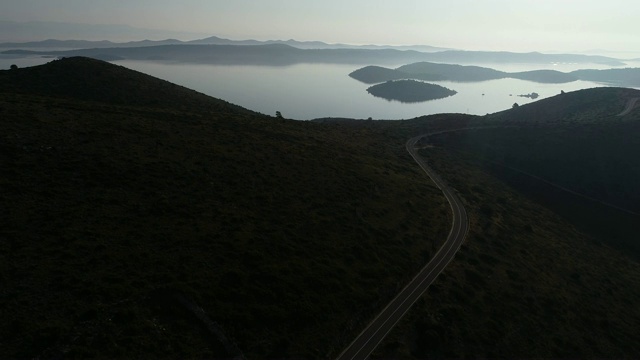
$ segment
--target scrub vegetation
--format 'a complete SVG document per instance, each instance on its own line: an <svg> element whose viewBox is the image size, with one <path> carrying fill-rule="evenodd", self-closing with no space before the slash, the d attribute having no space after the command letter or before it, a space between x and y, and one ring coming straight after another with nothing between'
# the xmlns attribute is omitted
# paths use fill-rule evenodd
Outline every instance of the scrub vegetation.
<svg viewBox="0 0 640 360"><path fill-rule="evenodd" d="M2 293L1 301L0 352L9 357L128 357L153 356L179 358L229 356L208 322L196 316L198 306L248 358L279 357L324 358L341 350L351 338L433 254L450 229L448 207L441 193L421 173L404 149L404 138L389 143L382 129L302 122L261 115L123 68L88 59L70 58L33 68L0 72L1 155L0 198L4 215L0 218Z"/></svg>
<svg viewBox="0 0 640 360"><path fill-rule="evenodd" d="M637 137L640 115L637 109L624 116L617 116L629 100L640 95L635 89L598 88L565 94L482 118L470 118L466 124L457 124L451 128L465 129L431 136L422 143L421 154L442 177L448 180L464 200L471 219L471 232L456 259L378 351L376 357L428 358L437 357L540 357L625 358L640 351L635 328L640 319L638 308L640 272L637 230L640 169L635 155L640 149Z"/></svg>
<svg viewBox="0 0 640 360"><path fill-rule="evenodd" d="M513 143L511 129L522 128L518 136L549 136L542 145L565 141L561 130L573 125L585 140L605 118L621 127L606 128L620 142L638 121L637 110L624 117L614 117L637 92L620 89L599 89L570 93L489 116L437 115L405 121L363 121L331 119L310 123L266 116L124 68L85 58L67 58L38 67L0 71L0 206L0 280L0 353L10 358L160 357L169 358L216 358L243 355L247 358L334 358L432 256L450 231L451 210L440 192L425 176L404 149L406 140L421 133L465 127L494 126L496 133L486 130L429 137L420 153L460 193L471 216L471 232L457 257L374 355L418 358L431 356L550 357L630 357L638 353L640 266L615 243L598 238L495 171L491 166L518 166L542 176L561 166L553 162L540 168L528 163L530 148ZM561 173L552 180L599 197L598 187ZM634 188L623 185L606 200L627 207L618 199L638 195ZM501 151L509 151L514 160L497 158ZM490 135L493 143L485 150L482 139ZM596 165L586 162L583 172Z"/></svg>

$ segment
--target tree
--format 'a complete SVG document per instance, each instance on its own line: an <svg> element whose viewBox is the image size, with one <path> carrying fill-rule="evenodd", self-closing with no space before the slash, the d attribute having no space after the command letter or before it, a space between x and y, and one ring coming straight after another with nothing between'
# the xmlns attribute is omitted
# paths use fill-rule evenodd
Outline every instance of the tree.
<svg viewBox="0 0 640 360"><path fill-rule="evenodd" d="M18 66L14 64L13 63L10 67L11 70L17 70L18 68Z"/></svg>
<svg viewBox="0 0 640 360"><path fill-rule="evenodd" d="M518 103L514 103L512 107L513 109L514 107L514 109L519 107L519 104Z"/></svg>
<svg viewBox="0 0 640 360"><path fill-rule="evenodd" d="M283 117L280 111L276 111L276 118L281 119L283 119Z"/></svg>

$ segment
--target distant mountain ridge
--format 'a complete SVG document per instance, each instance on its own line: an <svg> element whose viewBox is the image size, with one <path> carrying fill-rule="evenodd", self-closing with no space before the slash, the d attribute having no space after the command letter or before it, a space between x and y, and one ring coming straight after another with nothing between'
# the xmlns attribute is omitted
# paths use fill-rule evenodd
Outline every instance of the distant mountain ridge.
<svg viewBox="0 0 640 360"><path fill-rule="evenodd" d="M97 48L61 51L46 51L12 50L2 52L3 54L24 55L39 55L63 57L69 57L80 56L109 61L123 60L162 61L174 61L186 63L233 65L252 65L285 66L301 63L365 64L374 61L378 63L391 64L420 61L426 53L408 50L402 51L391 49L299 49L286 44L244 45L200 45L185 44L181 45L166 45L142 47Z"/></svg>
<svg viewBox="0 0 640 360"><path fill-rule="evenodd" d="M450 50L431 54L430 61L447 63L452 62L457 62L462 58L467 63L502 63L506 62L511 63L587 63L601 64L613 66L621 66L626 64L620 60L610 57L595 55L567 54L555 54L536 52L530 52L524 53L501 51L496 52L486 51L471 51Z"/></svg>
<svg viewBox="0 0 640 360"><path fill-rule="evenodd" d="M234 40L213 36L205 38L189 41L183 41L176 39L132 41L126 42L114 42L106 40L97 41L77 40L65 40L49 39L41 41L25 42L14 42L0 43L0 48L19 49L48 48L59 48L78 49L95 48L134 47L143 47L165 45L259 45L283 44L302 49L384 49L411 50L425 52L432 52L449 50L451 49L422 45L359 45L336 43L332 44L319 41L298 41L293 39L285 40L272 40L262 41L250 39L248 40Z"/></svg>
<svg viewBox="0 0 640 360"><path fill-rule="evenodd" d="M596 56L565 54L522 53L502 52L464 51L451 50L436 52L426 52L388 48L369 49L364 47L354 48L303 48L280 42L253 44L251 39L240 43L229 40L212 37L197 42L222 42L222 44L189 43L171 44L171 39L160 45L156 42L151 41L131 43L127 46L113 47L106 46L80 49L63 51L43 50L39 51L25 50L7 50L1 54L43 55L64 57L75 56L82 56L111 61L118 60L175 61L191 63L243 65L241 64L281 66L302 63L379 64L396 64L426 61L456 64L501 63L522 63L537 64L564 63L605 64L611 66L621 66L626 64L618 59ZM46 44L51 48L56 48L55 43L50 41Z"/></svg>

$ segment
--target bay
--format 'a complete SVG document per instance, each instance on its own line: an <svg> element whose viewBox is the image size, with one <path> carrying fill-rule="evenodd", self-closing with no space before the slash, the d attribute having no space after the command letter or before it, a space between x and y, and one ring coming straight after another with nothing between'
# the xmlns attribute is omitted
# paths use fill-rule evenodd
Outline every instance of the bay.
<svg viewBox="0 0 640 360"><path fill-rule="evenodd" d="M516 96L537 92L540 99L566 92L606 85L585 81L578 81L562 84L543 84L515 79L503 79L471 83L440 81L434 83L456 91L456 95L443 99L409 104L377 98L367 93L366 89L370 86L351 78L347 75L361 66L342 64L300 64L282 67L258 66L231 66L155 63L135 61L118 61L117 64L170 81L264 114L274 115L277 110L286 118L304 120L326 117L341 117L361 119L406 119L438 113L462 113L483 115L509 109L516 103L522 105L536 100ZM494 67L506 71L520 71L547 68L569 71L582 67L575 64L561 64L544 66L523 64L498 66Z"/></svg>
<svg viewBox="0 0 640 360"><path fill-rule="evenodd" d="M463 113L481 115L509 109L516 103L521 105L566 92L605 85L587 81L578 81L561 84L543 84L515 79L503 79L471 83L440 81L434 83L456 91L456 95L443 99L410 104L376 98L366 92L369 85L350 78L348 74L362 66L347 64L300 64L289 66L246 66L208 65L124 60L113 63L172 82L261 113L274 116L277 110L286 118L304 120L326 117L341 117L363 119L406 119L438 113ZM585 68L585 64L482 64L482 66L510 72L543 69L553 69L565 72ZM0 57L0 69L7 69L12 63L22 67L44 64L52 59L37 57L11 57L4 55ZM536 100L516 96L537 92L541 96ZM587 68L603 69L608 67L594 65Z"/></svg>

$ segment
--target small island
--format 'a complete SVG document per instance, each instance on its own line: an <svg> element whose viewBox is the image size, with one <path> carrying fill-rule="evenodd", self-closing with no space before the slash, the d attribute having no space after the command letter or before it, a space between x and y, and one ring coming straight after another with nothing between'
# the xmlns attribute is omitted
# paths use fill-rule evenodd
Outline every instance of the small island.
<svg viewBox="0 0 640 360"><path fill-rule="evenodd" d="M367 92L374 96L390 100L399 101L405 103L412 103L440 99L455 95L457 92L438 85L412 80L399 80L395 81L388 81L384 83L372 86L367 89Z"/></svg>

